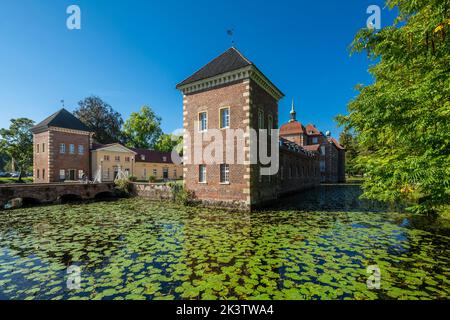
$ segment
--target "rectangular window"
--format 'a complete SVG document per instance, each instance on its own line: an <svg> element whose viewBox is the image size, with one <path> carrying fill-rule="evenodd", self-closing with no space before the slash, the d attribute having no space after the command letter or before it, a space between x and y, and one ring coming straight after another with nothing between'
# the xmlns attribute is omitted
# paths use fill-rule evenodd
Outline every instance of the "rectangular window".
<svg viewBox="0 0 450 320"><path fill-rule="evenodd" d="M125 157L125 162L130 162L130 157Z"/></svg>
<svg viewBox="0 0 450 320"><path fill-rule="evenodd" d="M271 129L274 129L273 124L273 119L272 115L269 115L268 118L268 134L271 135Z"/></svg>
<svg viewBox="0 0 450 320"><path fill-rule="evenodd" d="M201 112L203 113L199 113L199 132L203 132L207 131L207 113L205 112Z"/></svg>
<svg viewBox="0 0 450 320"><path fill-rule="evenodd" d="M41 152L39 151L40 149L40 145L38 144L36 144L36 153L37 153Z"/></svg>
<svg viewBox="0 0 450 320"><path fill-rule="evenodd" d="M45 143L42 143L42 152L45 153Z"/></svg>
<svg viewBox="0 0 450 320"><path fill-rule="evenodd" d="M65 154L66 152L66 146L63 142L61 145L60 143L60 154Z"/></svg>
<svg viewBox="0 0 450 320"><path fill-rule="evenodd" d="M153 169L153 174L156 178L157 176L157 169Z"/></svg>
<svg viewBox="0 0 450 320"><path fill-rule="evenodd" d="M167 162L167 157L164 156L163 158L163 162Z"/></svg>
<svg viewBox="0 0 450 320"><path fill-rule="evenodd" d="M82 180L84 175L84 171L82 170L78 170L78 176L79 180Z"/></svg>
<svg viewBox="0 0 450 320"><path fill-rule="evenodd" d="M42 179L45 179L45 169L43 169L42 172Z"/></svg>
<svg viewBox="0 0 450 320"><path fill-rule="evenodd" d="M144 167L143 174L144 179L148 178L147 177L147 169L145 168Z"/></svg>
<svg viewBox="0 0 450 320"><path fill-rule="evenodd" d="M221 164L220 167L220 183L228 183L230 182L229 177L229 165L227 164Z"/></svg>
<svg viewBox="0 0 450 320"><path fill-rule="evenodd" d="M319 138L315 137L312 139L312 143L314 144L318 144L318 139Z"/></svg>
<svg viewBox="0 0 450 320"><path fill-rule="evenodd" d="M326 166L325 165L325 161L320 161L320 172L325 172Z"/></svg>
<svg viewBox="0 0 450 320"><path fill-rule="evenodd" d="M178 170L174 169L174 177L176 180L177 176L177 171Z"/></svg>
<svg viewBox="0 0 450 320"><path fill-rule="evenodd" d="M78 145L78 154L83 155L84 153L84 146L82 145Z"/></svg>
<svg viewBox="0 0 450 320"><path fill-rule="evenodd" d="M120 162L120 156L115 156L115 160L116 162Z"/></svg>
<svg viewBox="0 0 450 320"><path fill-rule="evenodd" d="M110 156L108 155L104 155L104 161L110 161Z"/></svg>
<svg viewBox="0 0 450 320"><path fill-rule="evenodd" d="M61 180L65 180L65 170L63 169L62 168L59 172L59 179Z"/></svg>
<svg viewBox="0 0 450 320"><path fill-rule="evenodd" d="M37 171L36 175L37 179L40 179L40 171L38 168Z"/></svg>
<svg viewBox="0 0 450 320"><path fill-rule="evenodd" d="M264 114L263 110L259 110L258 123L259 129L264 129Z"/></svg>
<svg viewBox="0 0 450 320"><path fill-rule="evenodd" d="M321 153L324 157L326 154L326 150L325 146L321 146Z"/></svg>
<svg viewBox="0 0 450 320"><path fill-rule="evenodd" d="M230 109L228 108L224 108L220 109L220 128L222 129L229 128L230 126Z"/></svg>
<svg viewBox="0 0 450 320"><path fill-rule="evenodd" d="M69 152L70 154L74 154L75 152L75 145L74 144L70 144L69 148Z"/></svg>
<svg viewBox="0 0 450 320"><path fill-rule="evenodd" d="M206 165L199 165L199 183L206 183Z"/></svg>
<svg viewBox="0 0 450 320"><path fill-rule="evenodd" d="M146 159L145 155L140 155L141 161L145 161Z"/></svg>

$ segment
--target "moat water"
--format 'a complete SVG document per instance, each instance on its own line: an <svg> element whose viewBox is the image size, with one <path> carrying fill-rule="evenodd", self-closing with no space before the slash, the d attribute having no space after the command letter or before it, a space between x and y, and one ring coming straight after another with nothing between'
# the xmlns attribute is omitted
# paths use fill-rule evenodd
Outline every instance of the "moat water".
<svg viewBox="0 0 450 320"><path fill-rule="evenodd" d="M448 299L450 295L450 223L446 220L413 215L376 203L359 200L360 187L356 185L325 186L284 199L279 205L264 211L247 214L151 202L141 199L132 199L84 204L44 206L0 212L0 299ZM369 278L368 267L380 270L380 278Z"/></svg>

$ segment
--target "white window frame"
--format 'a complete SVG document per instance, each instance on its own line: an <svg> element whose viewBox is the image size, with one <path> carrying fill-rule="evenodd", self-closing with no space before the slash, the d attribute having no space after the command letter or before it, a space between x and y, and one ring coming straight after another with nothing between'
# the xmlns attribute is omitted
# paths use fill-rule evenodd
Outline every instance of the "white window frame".
<svg viewBox="0 0 450 320"><path fill-rule="evenodd" d="M60 146L60 154L65 154L66 152L66 145L65 143L61 143Z"/></svg>
<svg viewBox="0 0 450 320"><path fill-rule="evenodd" d="M208 128L208 113L207 111L203 111L198 113L198 117L199 125L198 130L200 133L205 132L207 132ZM201 115L205 115L205 119L201 118Z"/></svg>
<svg viewBox="0 0 450 320"><path fill-rule="evenodd" d="M70 144L69 147L69 154L75 154L75 144Z"/></svg>
<svg viewBox="0 0 450 320"><path fill-rule="evenodd" d="M84 155L84 145L78 145L78 154L83 155Z"/></svg>
<svg viewBox="0 0 450 320"><path fill-rule="evenodd" d="M219 109L219 128L222 129L229 129L230 127L230 107L223 107ZM228 111L226 117L225 125L223 125L223 114L221 113L226 110Z"/></svg>
<svg viewBox="0 0 450 320"><path fill-rule="evenodd" d="M228 164L221 164L220 167L220 175L219 173L220 184L230 184L230 165Z"/></svg>
<svg viewBox="0 0 450 320"><path fill-rule="evenodd" d="M198 183L202 184L206 184L207 182L207 170L206 165L202 164L203 165L199 165L199 170Z"/></svg>

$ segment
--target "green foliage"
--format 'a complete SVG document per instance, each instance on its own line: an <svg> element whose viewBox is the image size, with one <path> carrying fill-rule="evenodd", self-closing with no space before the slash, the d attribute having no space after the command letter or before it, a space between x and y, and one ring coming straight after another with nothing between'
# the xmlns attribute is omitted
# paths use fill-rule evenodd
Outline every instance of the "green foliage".
<svg viewBox="0 0 450 320"><path fill-rule="evenodd" d="M123 120L120 113L116 112L112 107L97 96L90 96L79 102L79 108L74 111L74 115L89 127L94 133L94 139L98 142L104 144L120 142L122 140L121 131L121 127L123 123Z"/></svg>
<svg viewBox="0 0 450 320"><path fill-rule="evenodd" d="M191 205L194 199L193 193L186 189L183 184L181 184L176 182L172 182L168 184L171 189L173 194L173 201L178 204L183 205Z"/></svg>
<svg viewBox="0 0 450 320"><path fill-rule="evenodd" d="M149 181L150 183L154 183L158 180L157 179L156 177L152 175L152 176L149 177Z"/></svg>
<svg viewBox="0 0 450 320"><path fill-rule="evenodd" d="M120 179L115 181L115 190L117 195L122 197L126 197L131 195L132 191L132 184L130 180L126 179Z"/></svg>
<svg viewBox="0 0 450 320"><path fill-rule="evenodd" d="M131 176L128 178L130 182L135 182L139 179L135 176Z"/></svg>
<svg viewBox="0 0 450 320"><path fill-rule="evenodd" d="M340 135L339 141L341 145L343 145L346 149L346 174L349 176L353 176L357 175L361 176L363 173L361 169L357 164L356 160L360 152L359 147L357 140L357 136L348 130L344 130Z"/></svg>
<svg viewBox="0 0 450 320"><path fill-rule="evenodd" d="M33 161L33 137L30 131L34 124L32 120L25 118L20 118L18 119L12 119L9 129L0 129L0 152L7 155L12 161L14 169L18 171L21 175L31 168ZM21 177L20 175L19 181L21 181Z"/></svg>
<svg viewBox="0 0 450 320"><path fill-rule="evenodd" d="M160 127L161 123L161 120L149 106L143 106L139 112L133 112L126 121L123 128L123 134L127 147L149 149L153 148L163 132Z"/></svg>
<svg viewBox="0 0 450 320"><path fill-rule="evenodd" d="M158 140L155 146L155 150L157 150L163 152L171 152L175 150L179 153L177 154L182 154L183 150L183 136L181 135L167 134L162 134L160 138Z"/></svg>
<svg viewBox="0 0 450 320"><path fill-rule="evenodd" d="M357 133L361 152L356 159L356 165L362 168L366 176L364 185L365 197L387 201L405 200L413 204L410 209L415 212L430 213L438 210L450 202L450 35L450 0L420 0L416 1L398 0L391 0L387 2L390 7L398 6L399 16L395 25L387 27L378 32L365 29L360 31L352 44L353 52L366 51L369 57L378 63L369 69L375 80L374 84L366 86L358 85L359 96L349 104L349 115L339 117L340 122Z"/></svg>
<svg viewBox="0 0 450 320"><path fill-rule="evenodd" d="M0 152L0 171L10 171L7 169L7 165L9 161L7 154Z"/></svg>
<svg viewBox="0 0 450 320"><path fill-rule="evenodd" d="M327 202L327 211L305 210L283 210L248 213L182 206L170 203L152 202L137 198L87 204L26 208L3 212L0 221L0 290L3 298L16 300L79 299L111 300L116 299L218 299L222 300L277 299L368 299L450 299L450 238L447 225L433 223L431 219L422 216L389 212L330 211L330 203L338 204L343 198L353 204L357 200L353 191L357 187L345 186L340 188L333 187L333 202ZM369 290L366 285L368 275L365 268L370 265L379 265L382 278L380 290ZM81 267L81 290L67 290L67 267L73 265ZM408 227L401 224L406 218L409 222ZM436 235L435 227L443 231ZM310 198L321 202L316 195ZM297 200L303 204L305 196Z"/></svg>

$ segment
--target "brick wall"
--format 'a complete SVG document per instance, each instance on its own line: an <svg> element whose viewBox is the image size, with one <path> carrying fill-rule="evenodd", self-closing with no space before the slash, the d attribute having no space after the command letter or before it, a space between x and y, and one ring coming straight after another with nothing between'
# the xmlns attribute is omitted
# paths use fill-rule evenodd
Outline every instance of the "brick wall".
<svg viewBox="0 0 450 320"><path fill-rule="evenodd" d="M33 135L34 140L33 157L33 175L35 183L49 183L49 131ZM44 150L42 149L44 145Z"/></svg>
<svg viewBox="0 0 450 320"><path fill-rule="evenodd" d="M184 96L183 110L184 114L184 130L193 140L194 134L198 134L198 126L194 124L198 122L199 112L207 112L208 118L208 129L219 129L219 110L224 107L230 107L230 127L234 129L241 129L246 132L249 124L244 122L249 108L249 82L244 80L209 90L189 94ZM214 199L215 201L228 203L232 204L237 203L246 203L249 199L249 165L243 164L230 165L230 184L220 184L220 164L206 165L206 183L199 183L199 164L192 164L193 158L192 141L191 145L185 144L185 160L192 163L184 165L184 181L186 188L195 192L195 196L200 200L207 200ZM210 143L205 142L201 147L203 151L203 148ZM226 146L223 151L223 156L225 160ZM226 130L222 130L224 141ZM207 137L206 133L203 137Z"/></svg>
<svg viewBox="0 0 450 320"><path fill-rule="evenodd" d="M76 170L76 178L78 181L78 171L81 170L90 177L90 141L90 135L72 133L68 132L63 132L51 130L49 133L49 155L50 157L48 175L49 173L49 182L60 182L60 170L64 169L67 175L69 169ZM60 153L60 146L63 142L66 146L66 152L63 154ZM84 150L84 154L78 154L78 146L83 144ZM75 148L75 153L70 155L70 144L74 144Z"/></svg>

